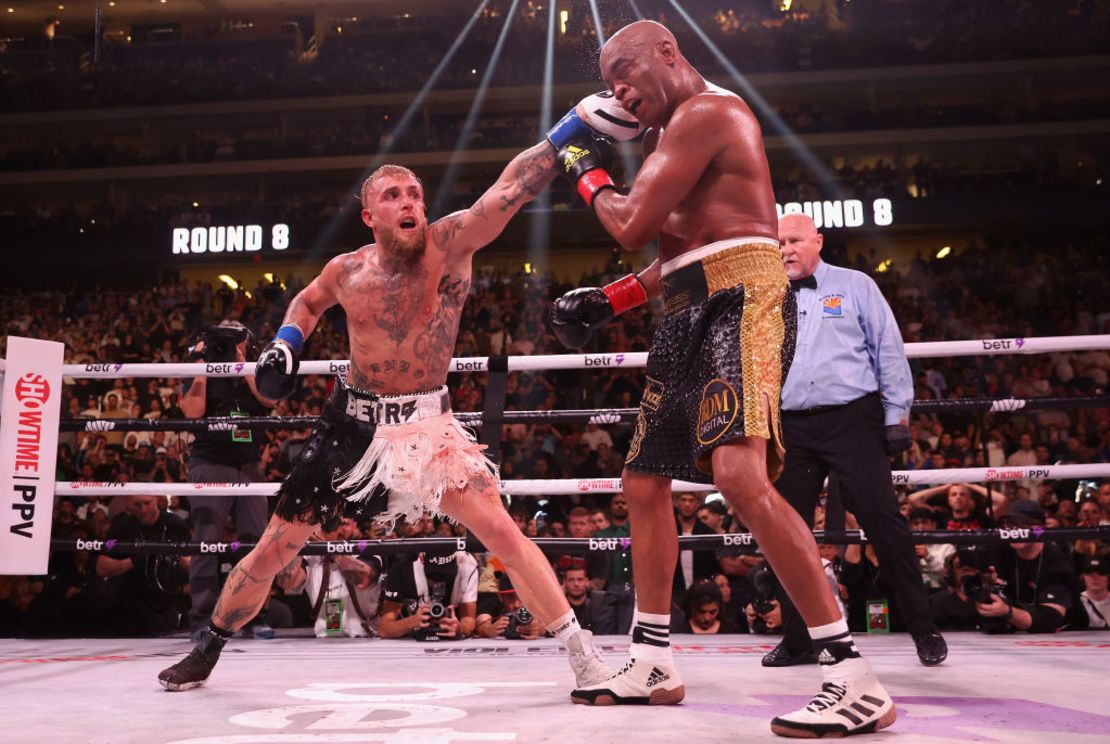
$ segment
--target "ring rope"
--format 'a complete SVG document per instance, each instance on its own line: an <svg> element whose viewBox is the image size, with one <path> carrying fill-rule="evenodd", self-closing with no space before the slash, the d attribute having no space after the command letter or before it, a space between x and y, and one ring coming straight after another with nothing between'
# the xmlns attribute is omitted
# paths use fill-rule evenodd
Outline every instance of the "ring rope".
<svg viewBox="0 0 1110 744"><path fill-rule="evenodd" d="M176 431L199 432L209 431L297 429L313 427L319 420L319 416L287 416L283 417L210 417L191 419L64 419L59 422L59 430L68 432L141 431ZM1110 407L1110 396L1073 396L1021 399L1010 398L999 399L919 400L912 403L912 411L920 413L945 412L993 412L998 413L1065 408L1095 408ZM503 411L500 423L514 423L611 424L636 421L638 408L590 409ZM477 412L455 412L455 419L473 426L481 426L483 413Z"/></svg>
<svg viewBox="0 0 1110 744"><path fill-rule="evenodd" d="M958 356L1033 354L1110 349L1110 334L1030 338L1015 338L905 343L906 358L924 358ZM254 374L255 362L202 363L96 363L63 365L63 375L75 378L114 379L120 377L240 377ZM620 353L572 354L516 356L507 357L508 372L519 371L636 368L646 367L647 351ZM298 374L345 374L349 368L349 360L337 361L306 361L300 363ZM466 357L451 359L449 372L489 372L489 357Z"/></svg>
<svg viewBox="0 0 1110 744"><path fill-rule="evenodd" d="M1034 526L1027 528L916 531L912 533L914 544L947 544L972 545L1023 542L1069 542L1077 540L1110 540L1110 526L1063 528L1048 528ZM419 552L485 552L484 546L473 536L454 538L446 537L360 540L308 541L299 552L303 555L354 554L369 553L383 555ZM51 539L51 549L69 551L82 549L133 554L169 553L179 555L224 554L241 555L250 551L257 543L246 541L216 542L158 542L146 541L122 542L91 540ZM545 553L623 552L630 550L631 538L529 538ZM727 533L708 535L678 535L679 548L686 550L716 550L734 548L756 548L756 543L751 533ZM867 543L863 530L829 531L813 530L815 542L842 545Z"/></svg>
<svg viewBox="0 0 1110 744"><path fill-rule="evenodd" d="M893 471L892 482L896 485L933 485L1024 480L1072 480L1110 477L1110 463L1094 463L1042 466L1009 466L997 468L958 468L939 470ZM269 482L243 483L171 483L58 481L55 485L56 495L80 494L103 496L126 494L200 497L205 496L273 496L281 484ZM592 478L588 479L529 479L499 481L500 493L517 496L565 495L579 493L617 493L623 490L620 478ZM673 489L678 491L705 492L717 490L713 485L674 480Z"/></svg>

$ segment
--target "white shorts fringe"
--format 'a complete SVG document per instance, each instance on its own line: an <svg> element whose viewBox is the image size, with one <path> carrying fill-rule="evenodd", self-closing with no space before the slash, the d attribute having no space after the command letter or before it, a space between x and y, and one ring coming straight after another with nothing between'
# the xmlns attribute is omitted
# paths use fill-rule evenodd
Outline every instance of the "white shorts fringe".
<svg viewBox="0 0 1110 744"><path fill-rule="evenodd" d="M386 510L374 519L390 528L400 517L412 522L426 514L438 514L441 498L447 490L465 488L475 476L486 476L498 480L498 468L485 454L485 445L479 444L472 433L449 412L411 423L379 426L368 449L350 471L338 478L334 488L349 501L366 501L380 486L388 492L388 505Z"/></svg>

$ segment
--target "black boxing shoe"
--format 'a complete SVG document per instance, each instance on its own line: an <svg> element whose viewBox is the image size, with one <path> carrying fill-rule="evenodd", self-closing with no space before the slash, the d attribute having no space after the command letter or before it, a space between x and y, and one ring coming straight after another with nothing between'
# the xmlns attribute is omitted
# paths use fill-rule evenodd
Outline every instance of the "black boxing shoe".
<svg viewBox="0 0 1110 744"><path fill-rule="evenodd" d="M197 643L187 656L177 663L161 672L158 677L160 683L167 691L182 691L202 686L210 675L228 638L210 628L204 628Z"/></svg>
<svg viewBox="0 0 1110 744"><path fill-rule="evenodd" d="M934 627L929 629L911 633L914 641L919 659L922 664L928 666L938 665L945 661L948 652L946 642L942 635Z"/></svg>
<svg viewBox="0 0 1110 744"><path fill-rule="evenodd" d="M811 650L794 650L787 647L784 640L762 658L762 667L784 667L811 664L816 665L818 661L818 654Z"/></svg>

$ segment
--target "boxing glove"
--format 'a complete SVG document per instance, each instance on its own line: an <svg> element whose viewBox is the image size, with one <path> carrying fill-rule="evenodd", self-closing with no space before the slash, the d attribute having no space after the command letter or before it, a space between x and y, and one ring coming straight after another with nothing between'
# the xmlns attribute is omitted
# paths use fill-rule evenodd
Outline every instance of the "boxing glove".
<svg viewBox="0 0 1110 744"><path fill-rule="evenodd" d="M587 205L592 207L598 193L605 189L617 189L609 173L613 161L614 153L612 142L591 133L583 137L569 140L557 153L557 161L564 176L575 185L577 192Z"/></svg>
<svg viewBox="0 0 1110 744"><path fill-rule="evenodd" d="M644 130L643 125L630 114L622 109L610 91L602 91L584 98L548 131L547 137L556 150L560 150L572 139L580 139L593 133L599 134L613 141L628 141L641 135Z"/></svg>
<svg viewBox="0 0 1110 744"><path fill-rule="evenodd" d="M271 400L284 399L293 393L296 387L299 364L298 355L303 347L303 335L295 325L288 324L281 327L273 340L262 350L255 367L255 381L259 392L265 397Z"/></svg>
<svg viewBox="0 0 1110 744"><path fill-rule="evenodd" d="M585 345L594 331L608 322L617 315L645 303L647 299L646 290L635 274L631 274L602 288L592 287L575 289L565 294L554 302L549 317L549 325L556 336L566 347L578 349Z"/></svg>

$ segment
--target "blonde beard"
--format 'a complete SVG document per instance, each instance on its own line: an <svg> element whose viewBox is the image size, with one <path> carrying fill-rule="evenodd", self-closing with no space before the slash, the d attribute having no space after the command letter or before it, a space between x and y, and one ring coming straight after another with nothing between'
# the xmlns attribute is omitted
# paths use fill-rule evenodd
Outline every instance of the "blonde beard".
<svg viewBox="0 0 1110 744"><path fill-rule="evenodd" d="M382 230L378 236L378 243L385 252L394 257L406 261L414 260L423 256L426 248L426 231L422 231L410 241L405 240L392 230Z"/></svg>

